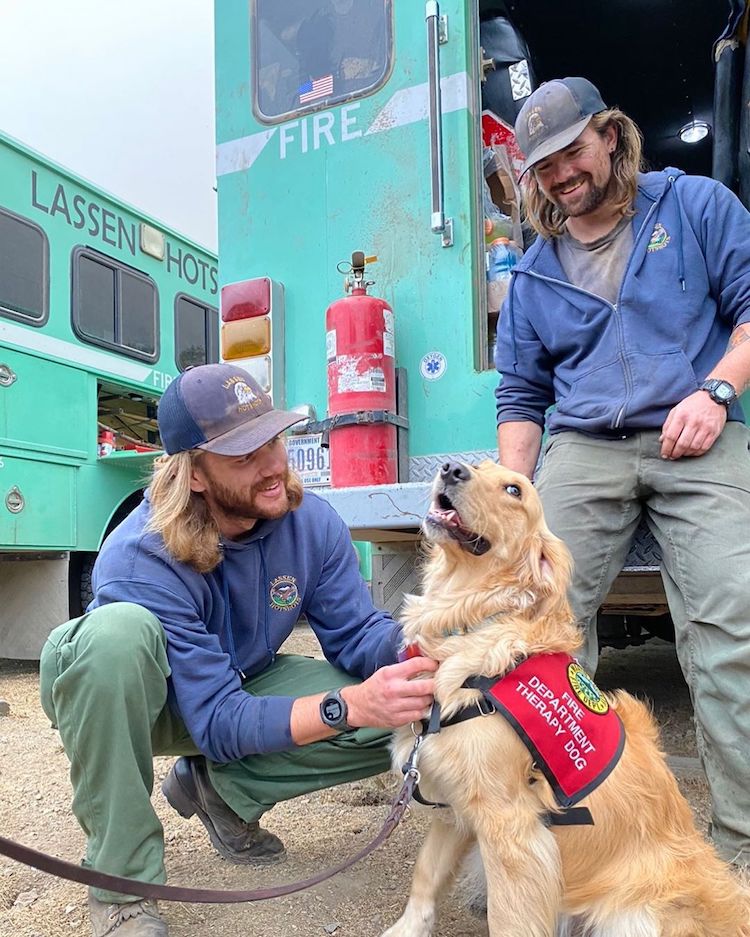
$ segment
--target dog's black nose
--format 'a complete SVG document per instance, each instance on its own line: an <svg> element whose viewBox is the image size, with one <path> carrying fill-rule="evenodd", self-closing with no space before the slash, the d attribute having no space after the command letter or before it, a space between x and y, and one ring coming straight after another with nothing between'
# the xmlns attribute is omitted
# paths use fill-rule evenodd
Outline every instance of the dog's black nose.
<svg viewBox="0 0 750 937"><path fill-rule="evenodd" d="M470 477L470 473L468 467L457 462L447 462L442 465L440 472L440 479L447 485L455 484L461 481L467 481Z"/></svg>

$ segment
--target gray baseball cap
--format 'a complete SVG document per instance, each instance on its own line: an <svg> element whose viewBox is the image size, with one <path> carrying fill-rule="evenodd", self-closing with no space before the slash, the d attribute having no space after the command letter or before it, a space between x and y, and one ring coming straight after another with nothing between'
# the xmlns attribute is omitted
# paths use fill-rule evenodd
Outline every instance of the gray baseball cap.
<svg viewBox="0 0 750 937"><path fill-rule="evenodd" d="M570 77L546 81L530 95L524 103L516 119L515 126L516 142L526 157L522 174L538 162L571 144L583 131L593 115L607 108L597 88L587 79L580 77Z"/></svg>
<svg viewBox="0 0 750 937"><path fill-rule="evenodd" d="M185 370L169 385L159 401L157 419L163 447L168 454L199 448L223 455L236 456L253 452L296 423L306 418L298 413L274 409L270 398L244 369L226 363L197 366Z"/></svg>

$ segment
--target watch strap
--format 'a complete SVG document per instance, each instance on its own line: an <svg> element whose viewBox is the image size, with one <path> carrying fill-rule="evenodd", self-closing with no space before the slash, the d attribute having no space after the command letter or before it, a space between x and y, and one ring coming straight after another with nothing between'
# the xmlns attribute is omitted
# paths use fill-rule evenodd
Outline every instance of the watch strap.
<svg viewBox="0 0 750 937"><path fill-rule="evenodd" d="M723 379L714 378L712 379L707 379L700 385L699 389L707 392L713 401L718 404L728 407L734 403L738 396L736 390L730 382ZM729 390L729 394L723 396L718 393L718 388L723 386Z"/></svg>

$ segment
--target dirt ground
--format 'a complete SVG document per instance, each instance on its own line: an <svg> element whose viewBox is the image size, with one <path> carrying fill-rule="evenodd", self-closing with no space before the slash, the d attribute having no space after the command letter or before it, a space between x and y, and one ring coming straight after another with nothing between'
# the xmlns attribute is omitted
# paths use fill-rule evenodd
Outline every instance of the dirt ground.
<svg viewBox="0 0 750 937"><path fill-rule="evenodd" d="M244 889L299 880L333 864L367 844L379 830L398 784L387 776L344 786L278 805L266 817L266 826L284 840L289 854L286 862L269 869L250 869L230 865L216 856L198 819L187 821L173 812L160 793L160 784L173 759L157 758L154 806L165 827L167 865L170 883L199 887ZM173 937L314 937L376 937L398 917L407 897L414 860L429 819L425 811L414 811L403 821L384 846L350 870L313 889L281 899L235 906L161 904ZM8 702L11 712L0 716L0 831L5 836L76 863L84 852L84 837L70 811L68 764L56 732L50 727L38 704L38 677L35 665L0 660L0 699ZM663 741L702 830L706 827L708 806L706 788L697 768L689 698L671 645L653 642L643 648L604 652L597 680L604 689L623 686L642 697L651 698L663 731ZM90 934L84 886L64 882L0 857L0 937L84 937ZM453 898L445 896L436 937L485 937L487 927ZM299 628L286 649L304 653L317 652L309 630Z"/></svg>

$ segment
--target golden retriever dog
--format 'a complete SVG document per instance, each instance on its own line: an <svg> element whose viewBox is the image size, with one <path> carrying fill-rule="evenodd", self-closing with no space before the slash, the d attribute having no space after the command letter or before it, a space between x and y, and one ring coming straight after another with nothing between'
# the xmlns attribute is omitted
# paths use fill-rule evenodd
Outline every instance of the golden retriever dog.
<svg viewBox="0 0 750 937"><path fill-rule="evenodd" d="M470 848L478 846L486 876L488 926L491 937L549 937L569 929L590 937L750 937L750 902L738 881L696 830L691 811L660 751L657 727L647 707L625 692L602 694L585 674L596 702L620 719L620 758L600 783L576 803L589 809L594 825L553 825L562 810L551 783L507 718L496 711L444 726L438 733L424 735L418 756L420 796L449 807L434 810L432 824L417 859L410 897L402 916L383 937L429 937L433 932L438 897L448 890ZM423 526L430 545L420 596L410 596L403 617L405 639L423 655L439 661L435 694L444 721L481 701L481 692L463 685L470 677L513 677L518 665L539 655L574 655L581 639L565 597L572 564L566 547L546 527L539 499L529 479L488 461L474 467L455 462L444 464L434 484L432 506ZM395 734L394 765L399 770L412 752L414 736L408 727Z"/></svg>

